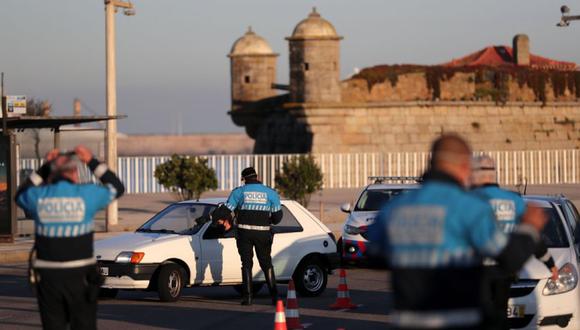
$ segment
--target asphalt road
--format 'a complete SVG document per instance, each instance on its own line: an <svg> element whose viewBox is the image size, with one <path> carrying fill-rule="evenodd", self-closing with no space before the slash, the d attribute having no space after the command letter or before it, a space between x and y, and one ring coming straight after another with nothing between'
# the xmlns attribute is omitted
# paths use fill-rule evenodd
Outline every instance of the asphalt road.
<svg viewBox="0 0 580 330"><path fill-rule="evenodd" d="M203 287L186 289L181 301L173 303L160 303L155 292L121 292L116 300L100 300L98 314L98 328L103 329L236 329L273 329L274 307L268 305L269 297L265 288L259 294L254 305L247 307L239 305L239 297L231 287ZM388 307L391 296L387 281L388 274L385 270L350 269L347 279L353 302L359 305L358 309L347 311L331 311L328 306L335 302L338 274L330 276L328 288L319 298L299 298L300 315L302 324L308 329L388 329ZM27 283L25 274L26 264L0 265L0 329L20 329L41 328L40 319L34 296ZM286 295L286 285L279 285L280 294Z"/></svg>

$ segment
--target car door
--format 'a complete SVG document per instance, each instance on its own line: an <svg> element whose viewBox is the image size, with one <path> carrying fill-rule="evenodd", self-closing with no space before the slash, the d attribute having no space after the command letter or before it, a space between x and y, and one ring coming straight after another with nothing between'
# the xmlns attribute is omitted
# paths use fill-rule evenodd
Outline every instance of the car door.
<svg viewBox="0 0 580 330"><path fill-rule="evenodd" d="M235 228L225 232L222 226L214 227L207 223L201 238L201 261L199 262L198 271L196 278L196 283L211 284L241 282L241 261L237 249L235 237Z"/></svg>
<svg viewBox="0 0 580 330"><path fill-rule="evenodd" d="M289 279L292 275L295 266L301 257L300 250L301 239L304 235L304 229L300 224L296 217L296 213L292 212L292 206L282 205L283 217L280 223L271 227L274 234L272 252L273 264L277 278L282 279ZM259 274L258 278L263 280L263 274L258 270Z"/></svg>

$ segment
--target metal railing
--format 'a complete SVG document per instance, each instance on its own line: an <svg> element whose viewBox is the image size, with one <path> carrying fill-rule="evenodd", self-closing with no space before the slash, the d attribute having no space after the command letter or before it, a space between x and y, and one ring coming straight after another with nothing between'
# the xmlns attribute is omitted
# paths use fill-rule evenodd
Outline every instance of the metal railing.
<svg viewBox="0 0 580 330"><path fill-rule="evenodd" d="M427 152L393 152L391 153L316 154L312 155L324 174L324 188L359 188L369 183L369 176L405 176L409 177L421 175L425 171L429 157ZM499 183L503 185L532 184L571 184L580 183L580 172L578 168L580 161L580 150L536 150L534 151L497 151L485 152L495 159L498 172ZM277 154L275 155L209 155L199 156L207 159L209 166L215 170L218 182L218 190L230 190L241 184L240 175L242 169L249 166L254 166L264 183L274 187L276 174L280 172L283 163L301 155L295 154ZM118 174L126 186L127 193L151 193L168 192L166 188L158 184L154 176L155 167L171 157L119 157ZM21 178L38 165L36 159L21 159L19 162ZM82 181L93 181L92 174L84 167L81 171Z"/></svg>

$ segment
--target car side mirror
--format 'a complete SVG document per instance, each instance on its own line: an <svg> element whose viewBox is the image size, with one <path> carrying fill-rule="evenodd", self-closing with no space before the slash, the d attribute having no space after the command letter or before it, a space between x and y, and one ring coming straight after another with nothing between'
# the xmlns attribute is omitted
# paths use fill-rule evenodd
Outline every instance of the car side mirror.
<svg viewBox="0 0 580 330"><path fill-rule="evenodd" d="M340 208L342 212L349 213L351 213L351 204L349 203L346 203L342 204Z"/></svg>

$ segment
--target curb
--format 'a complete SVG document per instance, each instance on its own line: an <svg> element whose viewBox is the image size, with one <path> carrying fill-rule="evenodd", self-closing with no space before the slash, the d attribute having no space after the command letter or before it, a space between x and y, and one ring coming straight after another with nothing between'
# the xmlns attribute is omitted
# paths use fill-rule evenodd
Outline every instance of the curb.
<svg viewBox="0 0 580 330"><path fill-rule="evenodd" d="M3 251L0 255L0 264L10 264L28 262L30 250L28 249L20 249L22 250L10 251Z"/></svg>
<svg viewBox="0 0 580 330"><path fill-rule="evenodd" d="M0 244L0 265L23 263L28 262L29 258L29 254L33 244L34 240L32 239L27 239L26 241L22 241L14 243ZM127 232L111 232L107 233L96 233L94 240L96 241L98 240L112 237L126 233Z"/></svg>

